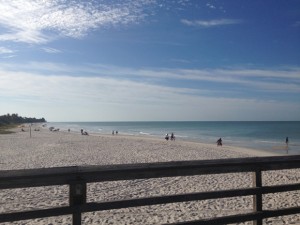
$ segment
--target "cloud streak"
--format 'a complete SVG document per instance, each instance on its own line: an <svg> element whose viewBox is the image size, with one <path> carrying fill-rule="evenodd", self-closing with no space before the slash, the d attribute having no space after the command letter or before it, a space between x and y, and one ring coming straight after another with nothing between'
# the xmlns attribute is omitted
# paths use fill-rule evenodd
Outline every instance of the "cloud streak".
<svg viewBox="0 0 300 225"><path fill-rule="evenodd" d="M181 23L188 26L200 27L207 28L221 26L231 25L243 23L242 22L241 20L233 19L224 19L206 20L191 20L183 19L182 18Z"/></svg>
<svg viewBox="0 0 300 225"><path fill-rule="evenodd" d="M14 53L14 51L5 47L0 47L0 54L9 54Z"/></svg>
<svg viewBox="0 0 300 225"><path fill-rule="evenodd" d="M222 93L222 91L229 87L232 91L253 93L258 92L270 92L276 95L279 93L300 93L300 68L286 68L269 70L265 69L232 68L224 69L168 69L164 68L148 69L139 69L97 64L89 64L78 66L74 65L70 66L63 64L30 62L30 63L17 66L13 64L0 64L0 68L2 68L3 74L8 73L18 73L22 71L29 73L37 73L45 77L49 76L53 77L60 76L80 77L92 78L113 79L116 83L123 82L131 82L148 85L162 86L167 87L178 88L179 92L193 95L198 94L206 94L214 92ZM199 90L197 86L203 87ZM249 88L246 92L245 88ZM218 88L222 85L221 89Z"/></svg>
<svg viewBox="0 0 300 225"><path fill-rule="evenodd" d="M296 119L300 112L299 102L287 98L282 102L274 98L267 98L250 94L259 91L270 92L272 96L280 92L293 95L300 93L300 69L271 70L230 69L208 70L161 69L138 69L118 67L103 65L68 66L63 64L43 63L39 64L34 62L17 67L13 64L0 64L0 111L11 109L11 112L19 112L18 108L23 107L28 110L33 109L50 120L65 120L52 115L68 115L67 111L73 111L71 117L64 117L73 120L78 120L82 113L90 120L146 120L150 118L158 120L202 120L238 119L252 119L259 113L266 116L263 120L277 119L283 114L292 119ZM230 91L223 88L219 89L219 84L226 84L230 87ZM205 82L218 84L210 87L202 86ZM186 85L190 81L198 87ZM250 96L243 96L244 92L249 92ZM235 110L240 115L234 115ZM234 94L228 96L229 92ZM223 111L221 115L217 112ZM203 84L200 88L198 84ZM267 116L272 114L272 118Z"/></svg>
<svg viewBox="0 0 300 225"><path fill-rule="evenodd" d="M225 118L235 120L235 114L231 111L239 110L240 117L251 119L251 114L268 111L268 112L282 110L288 115L290 111L299 112L299 106L286 103L281 103L260 99L255 99L231 98L219 96L214 96L208 97L200 91L194 89L162 86L157 84L152 84L114 78L102 77L75 77L63 75L48 76L32 73L0 71L0 95L2 99L0 105L2 110L8 110L12 101L14 104L14 110L25 107L27 110L34 109L34 115L38 113L42 115L51 121L64 120L78 120L78 118L85 120L149 120L149 118L160 120L197 120L202 119L219 120ZM117 118L113 116L114 112L118 112ZM221 118L218 112L222 111ZM84 117L79 115L83 113ZM66 117L58 117L63 115Z"/></svg>
<svg viewBox="0 0 300 225"><path fill-rule="evenodd" d="M48 53L57 54L55 53L59 53L63 52L57 49L48 47L44 47L43 49L42 47L42 50Z"/></svg>

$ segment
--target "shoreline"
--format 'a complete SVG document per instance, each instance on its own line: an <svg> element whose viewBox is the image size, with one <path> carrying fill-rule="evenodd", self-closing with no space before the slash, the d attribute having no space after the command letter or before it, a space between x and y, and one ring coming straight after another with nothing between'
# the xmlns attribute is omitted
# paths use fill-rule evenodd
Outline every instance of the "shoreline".
<svg viewBox="0 0 300 225"><path fill-rule="evenodd" d="M251 157L274 156L286 155L287 154L273 153L262 150L225 145L219 147L215 144L186 140L177 139L174 141L167 141L163 138L152 137L148 136L139 136L119 134L118 135L91 133L88 135L82 135L78 132L59 131L55 132L49 131L49 129L38 124L34 124L31 128L32 138L29 137L29 126L24 127L25 132L21 132L20 128L13 128L14 133L0 136L3 146L6 137L15 143L8 143L6 147L10 156L16 155L15 160L17 163L14 168L14 163L0 163L0 169L23 169L28 168L45 167L84 165L92 165L132 163L167 161L198 160L204 159L235 158ZM51 163L44 158L50 157L50 151L57 155L58 161ZM105 155L106 160L98 160L91 159L93 155L97 155L100 153ZM27 162L19 158L21 151L28 158ZM22 151L22 146L29 147L29 155ZM33 156L37 153L41 155L42 161ZM131 153L132 157L124 156L126 152ZM9 157L2 153L4 160ZM68 155L74 155L74 159L68 157ZM62 159L66 158L65 163ZM83 157L79 160L78 161L78 157ZM10 165L6 168L5 165Z"/></svg>
<svg viewBox="0 0 300 225"><path fill-rule="evenodd" d="M243 121L210 121L206 122L202 121L160 121L148 122L144 121L132 122L121 121L119 122L49 122L47 126L52 126L66 130L69 128L74 131L79 131L83 129L90 133L94 132L100 135L106 134L110 135L113 130L118 130L120 134L146 137L148 136L156 138L164 138L167 133L171 134L173 132L178 140L215 144L218 139L222 137L224 145L253 149L266 152L284 154L287 152L293 154L300 154L299 148L300 144L299 134L300 122L296 121L295 122ZM289 137L290 141L287 149L286 140L287 135Z"/></svg>
<svg viewBox="0 0 300 225"><path fill-rule="evenodd" d="M287 155L284 153L279 153L269 151L264 149L260 149L248 147L237 146L229 145L231 144L227 145L224 144L224 145L219 148L223 148L221 147L231 148L240 153L244 153L249 154L255 156L270 156ZM128 134L120 133L112 135L113 134L104 134L95 132L91 132L90 131L89 136L108 137L122 137L135 139L135 138L139 139L154 140L161 140L165 141L164 137L160 137L155 135L140 135ZM179 141L183 143L193 143L203 145L207 145L213 147L217 146L216 145L216 144L205 142L201 142L203 141L199 140L177 137L175 141ZM68 132L67 130L61 130L58 132L70 133L76 135L81 135L79 131L72 131ZM47 131L47 128L43 128L41 129L46 129ZM167 140L170 141L171 143L171 140ZM281 145L280 148L282 147Z"/></svg>
<svg viewBox="0 0 300 225"><path fill-rule="evenodd" d="M200 141L190 139L186 139L176 138L175 142L179 142L185 144L197 144L210 147L224 148L232 150L237 152L237 153L255 156L275 156L286 155L285 153L281 153L271 152L263 149L259 149L244 147L228 145L219 146L219 147L215 144L202 142ZM103 137L110 138L118 137L122 137L135 140L144 140L142 139L148 140L169 142L174 142L172 141L170 140L166 141L163 137L159 138L158 136L150 135L136 135L122 134L122 133L111 135L113 134L111 134L89 133L89 136ZM80 132L69 131L73 134L77 135L81 135ZM59 132L69 133L68 131L63 130Z"/></svg>
<svg viewBox="0 0 300 225"><path fill-rule="evenodd" d="M200 134L194 135L189 131L187 133L176 131L175 127L175 132L176 140L179 140L187 142L194 142L202 144L210 144L214 145L217 139L221 137L225 146L230 146L238 148L247 149L251 149L255 151L262 152L266 152L269 156L270 154L281 155L296 155L300 153L299 151L297 139L293 142L292 142L287 146L284 140L282 143L279 139L269 140L268 138L264 139L253 139L246 137L238 137L231 136L225 132L223 136L214 137L214 135L205 137ZM165 132L170 134L173 129L166 124L167 128L160 128L161 130L148 130L146 123L144 128L139 125L136 128L136 130L125 130L129 128L122 129L122 124L120 125L120 129L116 129L117 125L113 124L111 128L113 130L119 130L119 135L127 136L131 137L154 138L162 139L166 136L161 131L165 130ZM88 132L95 135L99 135L110 136L111 134L105 125L98 124L97 127L104 127L97 130L93 127L88 127L88 125L82 125L82 129L83 127ZM69 126L74 133L80 133L80 129L81 125L74 122ZM59 123L52 123L57 128L61 128L62 131L67 131L68 129L67 123L62 125ZM74 127L75 123L78 127Z"/></svg>

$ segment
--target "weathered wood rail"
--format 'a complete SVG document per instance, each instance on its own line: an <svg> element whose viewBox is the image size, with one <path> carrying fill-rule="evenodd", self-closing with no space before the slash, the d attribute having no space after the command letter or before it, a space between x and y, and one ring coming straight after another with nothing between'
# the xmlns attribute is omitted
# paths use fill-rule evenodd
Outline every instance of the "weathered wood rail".
<svg viewBox="0 0 300 225"><path fill-rule="evenodd" d="M262 224L263 219L267 218L300 213L300 207L296 207L273 210L263 210L262 196L265 194L290 191L300 190L300 181L296 184L288 184L273 186L262 186L262 171L289 169L300 168L300 156L277 156L273 157L246 158L211 160L167 162L138 164L115 165L103 166L88 166L34 169L5 171L0 171L0 189L8 189L58 185L69 185L69 206L18 212L4 213L0 214L0 222L6 222L65 215L73 215L73 225L81 224L81 213L97 211L162 204L191 201L232 197L249 196L253 196L253 212L249 213L192 221L180 222L176 224L225 224L252 221L257 225ZM253 172L253 187L240 189L183 194L142 198L105 202L86 202L87 183L97 182L155 178L198 175L232 173L240 173L242 172Z"/></svg>

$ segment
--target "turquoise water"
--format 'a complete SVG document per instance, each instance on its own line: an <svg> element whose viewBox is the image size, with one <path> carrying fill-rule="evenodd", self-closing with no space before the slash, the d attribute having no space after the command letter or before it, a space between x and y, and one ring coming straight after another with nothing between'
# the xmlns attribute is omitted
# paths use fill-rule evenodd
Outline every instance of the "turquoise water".
<svg viewBox="0 0 300 225"><path fill-rule="evenodd" d="M121 134L140 136L150 136L164 138L166 133L174 133L177 139L203 142L206 143L215 143L217 139L221 137L224 145L229 145L241 147L248 147L256 149L261 149L274 152L286 152L285 138L289 136L289 154L300 154L300 122L218 122L194 122L190 121L188 122L71 122L49 123L48 126L53 126L62 130L70 129L74 132L80 132L80 128L92 133L107 134L111 134L113 130L117 130Z"/></svg>

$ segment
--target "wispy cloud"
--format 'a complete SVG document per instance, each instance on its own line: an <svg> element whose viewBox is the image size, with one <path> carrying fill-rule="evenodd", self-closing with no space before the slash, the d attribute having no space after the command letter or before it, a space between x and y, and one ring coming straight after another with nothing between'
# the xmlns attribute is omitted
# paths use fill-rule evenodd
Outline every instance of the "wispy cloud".
<svg viewBox="0 0 300 225"><path fill-rule="evenodd" d="M243 69L188 70L184 69L137 69L102 65L68 66L63 64L41 63L33 63L22 65L16 68L15 64L0 63L0 111L7 110L11 103L16 107L32 108L50 120L56 120L52 115L60 114L71 120L81 118L83 112L87 120L146 120L150 118L160 120L209 119L213 120L224 119L236 120L234 112L239 112L239 119L252 119L259 113L264 114L266 119L279 119L275 116L283 113L289 116L293 114L296 120L300 112L300 103L291 99L285 99L284 95L292 96L300 94L300 68L275 70ZM262 95L257 96L254 92L269 92L272 97L266 98ZM221 119L218 112L222 111ZM276 96L281 95L280 101ZM210 85L206 86L207 81Z"/></svg>
<svg viewBox="0 0 300 225"><path fill-rule="evenodd" d="M211 27L222 26L228 25L239 24L243 22L241 20L233 19L224 19L206 20L192 20L182 19L181 22L182 23L185 25L190 26L202 27L207 28Z"/></svg>
<svg viewBox="0 0 300 225"><path fill-rule="evenodd" d="M88 77L93 77L112 78L121 81L128 81L156 85L160 86L162 83L173 87L175 82L177 88L184 90L190 90L189 93L195 94L198 89L189 86L190 83L197 84L203 86L204 82L210 84L209 88L202 87L200 91L208 91L205 93L219 92L222 96L222 91L229 87L234 91L244 92L245 87L249 88L248 93L263 92L272 92L277 95L279 93L300 93L300 68L294 68L262 69L235 68L221 69L182 69L178 68L174 69L161 68L151 69L141 69L121 67L109 65L93 64L89 64L78 66L74 65L70 66L63 64L31 62L17 66L13 64L0 64L0 68L4 71L18 72L19 71L37 72L46 76L55 74L61 76ZM219 85L222 85L221 90Z"/></svg>
<svg viewBox="0 0 300 225"><path fill-rule="evenodd" d="M7 59L16 57L16 55L4 55L6 56L3 56L0 58Z"/></svg>
<svg viewBox="0 0 300 225"><path fill-rule="evenodd" d="M42 50L48 53L56 54L57 53L61 53L62 51L57 49L48 47L44 47L43 49L42 47Z"/></svg>
<svg viewBox="0 0 300 225"><path fill-rule="evenodd" d="M206 6L211 9L216 9L216 6L211 3L207 3Z"/></svg>
<svg viewBox="0 0 300 225"><path fill-rule="evenodd" d="M5 47L0 47L0 54L9 54L14 53L14 51Z"/></svg>
<svg viewBox="0 0 300 225"><path fill-rule="evenodd" d="M300 21L296 21L293 25L295 27L300 27Z"/></svg>
<svg viewBox="0 0 300 225"><path fill-rule="evenodd" d="M176 63L181 63L188 64L192 62L190 60L182 59L171 59L168 61Z"/></svg>
<svg viewBox="0 0 300 225"><path fill-rule="evenodd" d="M126 26L133 24L137 24L145 20L147 16L155 15L158 8L162 7L165 9L180 7L188 7L192 2L188 0L169 1L165 0L118 0L104 1L92 0L88 1L80 0L69 1L65 0L54 0L50 1L38 0L26 0L28 1L12 0L8 1L4 0L0 0L0 27L2 31L0 35L0 41L7 41L20 42L32 44L44 44L63 37L80 39L87 35L88 33L98 29L105 29L109 27ZM208 21L200 20L190 20L184 19L180 21L185 25L192 26L209 27L241 23L241 20L226 19L212 20ZM208 3L207 6L212 8L214 5Z"/></svg>
<svg viewBox="0 0 300 225"><path fill-rule="evenodd" d="M80 38L84 36L90 31L94 29L121 24L125 25L133 23L137 23L145 17L144 7L155 2L152 0L140 0L136 1L124 0L120 1L116 0L106 3L93 0L89 1L75 0L73 1L59 0L46 1L42 0L29 0L25 1L13 0L8 1L4 0L0 0L0 26L7 32L0 35L0 41L9 41L22 42L34 44L46 43L60 36L75 38Z"/></svg>

